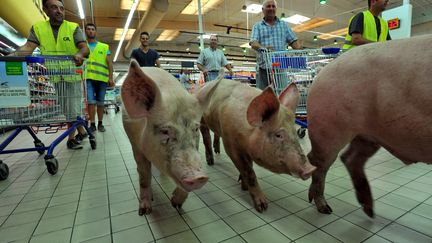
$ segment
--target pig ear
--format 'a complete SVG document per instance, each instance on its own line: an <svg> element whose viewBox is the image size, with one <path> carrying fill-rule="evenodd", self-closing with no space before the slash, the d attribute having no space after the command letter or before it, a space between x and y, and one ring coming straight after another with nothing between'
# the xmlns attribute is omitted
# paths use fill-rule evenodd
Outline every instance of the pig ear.
<svg viewBox="0 0 432 243"><path fill-rule="evenodd" d="M222 81L222 77L221 79L217 79L207 83L200 89L199 89L195 95L198 100L201 107L205 109L206 109L207 106L213 94L218 86Z"/></svg>
<svg viewBox="0 0 432 243"><path fill-rule="evenodd" d="M294 112L298 104L299 96L299 92L297 88L295 83L292 83L285 88L279 96L280 103L284 105L284 106Z"/></svg>
<svg viewBox="0 0 432 243"><path fill-rule="evenodd" d="M148 115L151 108L155 106L156 102L160 97L160 92L157 86L154 81L143 72L137 62L133 60L131 63L128 74L122 86L121 93L122 98L124 106L130 118L137 118L144 117Z"/></svg>
<svg viewBox="0 0 432 243"><path fill-rule="evenodd" d="M268 120L278 113L279 109L279 101L271 88L272 87L267 87L263 92L252 100L247 110L247 119L250 125L255 127L259 127L267 120Z"/></svg>

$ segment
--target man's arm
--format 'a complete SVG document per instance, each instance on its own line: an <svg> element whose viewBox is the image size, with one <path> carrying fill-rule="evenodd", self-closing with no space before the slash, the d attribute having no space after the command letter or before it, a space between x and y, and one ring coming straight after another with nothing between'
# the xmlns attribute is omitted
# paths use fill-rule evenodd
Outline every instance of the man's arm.
<svg viewBox="0 0 432 243"><path fill-rule="evenodd" d="M199 56L197 61L197 65L198 69L202 72L204 76L207 76L208 72L208 70L204 67L203 63L204 65L204 55L202 50Z"/></svg>
<svg viewBox="0 0 432 243"><path fill-rule="evenodd" d="M106 61L108 65L109 74L109 78L108 83L110 87L114 87L115 84L113 80L113 65L111 55L107 55L106 57Z"/></svg>
<svg viewBox="0 0 432 243"><path fill-rule="evenodd" d="M159 59L160 58L156 59L156 66L160 68L161 64Z"/></svg>
<svg viewBox="0 0 432 243"><path fill-rule="evenodd" d="M77 46L79 50L74 56L75 64L77 66L81 66L83 63L85 58L88 57L89 53L89 50L86 42L79 42Z"/></svg>
<svg viewBox="0 0 432 243"><path fill-rule="evenodd" d="M366 44L374 42L363 38L362 35L364 31L364 16L362 12L360 13L358 13L352 20L349 27L349 33L352 37L351 44L354 45L361 45Z"/></svg>
<svg viewBox="0 0 432 243"><path fill-rule="evenodd" d="M352 36L352 44L355 45L361 45L371 43L373 43L373 41L368 40L364 38L363 38L361 33L353 33Z"/></svg>
<svg viewBox="0 0 432 243"><path fill-rule="evenodd" d="M294 49L302 49L302 48L296 39L295 41L294 41L289 45Z"/></svg>
<svg viewBox="0 0 432 243"><path fill-rule="evenodd" d="M35 43L30 41L27 41L24 45L18 48L15 53L11 54L12 55L22 56L31 55L33 53L34 49L38 47L39 46Z"/></svg>

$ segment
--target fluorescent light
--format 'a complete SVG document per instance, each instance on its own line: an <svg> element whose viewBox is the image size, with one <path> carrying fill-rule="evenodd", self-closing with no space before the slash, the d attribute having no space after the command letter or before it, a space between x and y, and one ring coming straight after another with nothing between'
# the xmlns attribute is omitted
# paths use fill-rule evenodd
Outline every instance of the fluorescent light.
<svg viewBox="0 0 432 243"><path fill-rule="evenodd" d="M156 40L157 41L170 41L176 38L180 33L178 30L164 30L159 36Z"/></svg>
<svg viewBox="0 0 432 243"><path fill-rule="evenodd" d="M118 46L115 56L113 60L113 62L116 62L118 56L120 52L122 45L127 33L132 17L135 11L138 4L138 0L132 0L134 1L129 13L127 20L125 24L123 32L119 43Z"/></svg>
<svg viewBox="0 0 432 243"><path fill-rule="evenodd" d="M306 21L310 20L310 18L297 14L294 15L289 17L284 18L284 21L294 24L300 24Z"/></svg>
<svg viewBox="0 0 432 243"><path fill-rule="evenodd" d="M204 34L202 35L203 39L210 39L211 36L216 34L210 34L212 33L208 34ZM200 36L196 37L199 39L200 39Z"/></svg>
<svg viewBox="0 0 432 243"><path fill-rule="evenodd" d="M147 11L149 9L151 2L151 0L139 0L139 5L138 3L137 10L140 11ZM123 10L127 10L131 9L133 2L132 0L121 0L120 8Z"/></svg>
<svg viewBox="0 0 432 243"><path fill-rule="evenodd" d="M1 18L0 19L0 35L1 35L7 39L14 43L18 46L21 46L25 44L27 40L27 39L20 36L17 31Z"/></svg>
<svg viewBox="0 0 432 243"><path fill-rule="evenodd" d="M262 10L262 5L258 4L251 4L247 6L245 10L242 9L241 11L244 12L256 14L256 13L260 13Z"/></svg>
<svg viewBox="0 0 432 243"><path fill-rule="evenodd" d="M251 48L250 44L249 43L245 43L241 45L240 46L240 47L245 48Z"/></svg>
<svg viewBox="0 0 432 243"><path fill-rule="evenodd" d="M76 0L78 8L80 19L85 19L84 11L83 8L81 0Z"/></svg>
<svg viewBox="0 0 432 243"><path fill-rule="evenodd" d="M201 6L202 10L201 13L204 14L206 13L217 6L222 0L201 0ZM193 0L182 10L181 14L196 15L198 15L198 0Z"/></svg>
<svg viewBox="0 0 432 243"><path fill-rule="evenodd" d="M116 41L119 41L121 38L121 36L123 32L123 28L116 28L116 30L115 30L113 39ZM136 29L128 29L125 39L126 40L130 40L132 38L133 34L134 33Z"/></svg>

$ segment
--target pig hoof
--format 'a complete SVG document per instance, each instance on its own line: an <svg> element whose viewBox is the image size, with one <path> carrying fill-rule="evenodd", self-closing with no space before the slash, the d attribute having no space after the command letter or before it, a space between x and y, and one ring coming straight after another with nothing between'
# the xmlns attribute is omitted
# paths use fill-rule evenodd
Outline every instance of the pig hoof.
<svg viewBox="0 0 432 243"><path fill-rule="evenodd" d="M318 207L318 211L321 213L326 214L331 214L333 212L330 206L326 204L326 205L322 207Z"/></svg>
<svg viewBox="0 0 432 243"><path fill-rule="evenodd" d="M268 204L266 203L262 203L255 206L255 207L257 211L261 213L265 211L268 207Z"/></svg>
<svg viewBox="0 0 432 243"><path fill-rule="evenodd" d="M171 199L171 203L174 208L178 210L180 210L182 206L182 204L176 203L172 200Z"/></svg>
<svg viewBox="0 0 432 243"><path fill-rule="evenodd" d="M212 165L214 165L214 161L212 160L213 161L208 161L207 164L211 166Z"/></svg>
<svg viewBox="0 0 432 243"><path fill-rule="evenodd" d="M369 217L374 218L374 212L373 208L368 207L364 206L363 205L363 210Z"/></svg>
<svg viewBox="0 0 432 243"><path fill-rule="evenodd" d="M146 214L150 214L152 210L152 209L151 207L147 207L145 208L139 208L138 214L140 215L138 216L142 216Z"/></svg>
<svg viewBox="0 0 432 243"><path fill-rule="evenodd" d="M218 148L214 148L214 152L217 154L220 154L220 149Z"/></svg>

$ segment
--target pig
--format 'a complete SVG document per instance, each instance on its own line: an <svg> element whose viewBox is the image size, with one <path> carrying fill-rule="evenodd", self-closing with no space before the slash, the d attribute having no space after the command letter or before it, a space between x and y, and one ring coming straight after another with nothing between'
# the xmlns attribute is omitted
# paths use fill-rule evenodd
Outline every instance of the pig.
<svg viewBox="0 0 432 243"><path fill-rule="evenodd" d="M123 125L131 144L138 171L140 188L139 208L138 212L140 216L151 213L152 209L151 202L152 198L151 185L151 168L152 164L162 173L172 178L177 185L171 198L171 203L175 208L179 209L187 198L188 192L200 188L207 182L208 178L202 167L202 162L198 150L200 135L199 131L202 109L196 98L183 89L178 81L170 74L162 69L154 67L146 67L140 68L136 62L132 61L128 74L122 86L121 94L124 106L123 117Z"/></svg>
<svg viewBox="0 0 432 243"><path fill-rule="evenodd" d="M364 171L365 163L381 146L404 163L409 164L419 162L432 163L432 100L430 96L432 92L432 50L430 46L432 35L418 37L364 45L352 49L338 57L324 68L317 76L310 89L307 102L308 124L309 135L311 142L311 150L308 156L311 163L318 168L313 174L308 196L310 202L314 201L319 212L329 214L333 211L324 198L325 177L328 170L342 149L348 144L350 144L340 157L348 171L355 189L357 199L367 216L374 217L373 200L369 184Z"/></svg>
<svg viewBox="0 0 432 243"><path fill-rule="evenodd" d="M230 80L220 78L208 83L196 94L204 108L202 131L206 150L211 150L209 128L213 131L215 135L221 137L226 152L233 162L240 173L241 186L242 190L249 190L256 210L262 212L267 209L268 205L266 198L259 186L252 166L253 160L259 165L275 173L285 173L300 177L305 180L310 177L315 168L308 161L299 144L294 126L295 116L294 112L297 105L299 94L295 84L290 85L277 97L271 88L267 87L264 91Z"/></svg>

